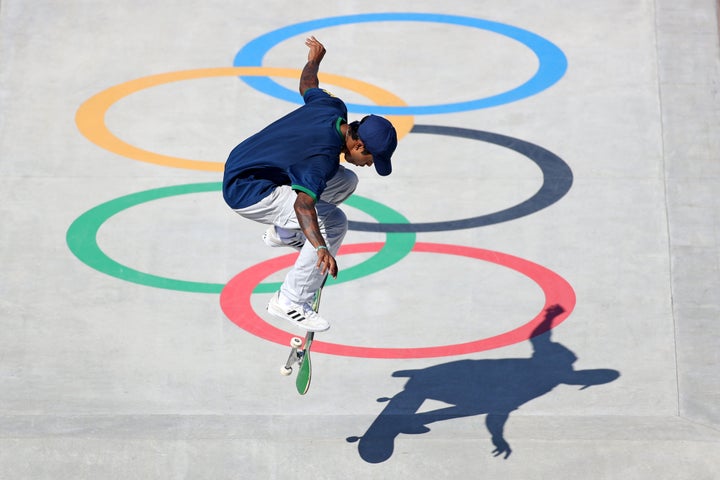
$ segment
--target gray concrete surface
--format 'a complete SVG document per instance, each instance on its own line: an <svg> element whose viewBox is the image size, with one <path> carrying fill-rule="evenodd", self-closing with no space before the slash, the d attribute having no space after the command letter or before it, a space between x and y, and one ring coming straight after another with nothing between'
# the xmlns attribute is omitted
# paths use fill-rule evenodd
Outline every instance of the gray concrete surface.
<svg viewBox="0 0 720 480"><path fill-rule="evenodd" d="M347 2L322 6L313 2L105 2L3 0L0 4L0 389L0 478L275 479L301 475L317 478L720 479L720 279L719 44L716 3L711 0L496 2ZM566 281L574 296L568 315L548 333L494 348L422 358L371 358L316 352L310 394L299 397L291 380L277 374L289 348L243 331L221 308L221 293L242 271L287 253L265 248L260 239L263 229L229 212L216 190L148 199L147 192L220 180L220 173L147 162L90 141L76 117L88 100L114 86L155 74L232 66L236 53L253 39L286 26L321 18L385 12L437 14L439 20L351 23L311 30L329 49L321 71L368 82L414 106L461 102L495 95L527 81L540 61L524 44L496 31L449 24L442 15L481 19L526 30L553 43L567 59L567 70L557 83L531 96L494 107L400 118L417 129L400 139L393 176L381 179L365 168L357 194L386 206L414 223L446 222L503 212L525 201L543 186L556 197L537 211L478 227L417 232L415 242L498 253L488 258L414 251L383 269L327 288L321 307L334 326L317 340L344 346L411 349L458 344L497 336L541 318L546 299L537 283L508 265L540 265ZM231 76L210 76L162 84L124 95L86 124L95 139L106 128L126 144L153 155L221 163L235 143L294 107ZM301 69L306 54L301 31L268 51L263 66ZM517 149L532 143L544 162L555 155L571 172L543 178L541 168ZM98 226L74 229L94 208L139 194ZM102 252L120 265L113 275L77 257L73 244L89 255L94 238ZM392 241L392 235L352 229L345 244ZM325 86L353 104L369 101L346 82ZM285 329L263 313L269 292L251 294L249 304L267 323ZM371 252L339 256L345 272L373 257ZM352 222L375 221L367 211L350 205L345 209ZM483 139L443 135L449 127L485 133ZM491 431L508 446L495 457ZM263 281L279 281L282 268ZM178 290L177 279L193 287Z"/></svg>

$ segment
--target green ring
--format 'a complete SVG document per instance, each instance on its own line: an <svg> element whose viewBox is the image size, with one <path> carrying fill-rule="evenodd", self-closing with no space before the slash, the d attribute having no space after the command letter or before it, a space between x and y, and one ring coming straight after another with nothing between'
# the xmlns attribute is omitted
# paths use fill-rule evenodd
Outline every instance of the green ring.
<svg viewBox="0 0 720 480"><path fill-rule="evenodd" d="M123 265L107 256L97 244L97 234L100 228L109 218L122 211L146 202L178 195L215 191L219 191L222 186L220 182L211 182L164 187L126 195L99 205L84 213L73 222L67 231L66 240L71 252L83 263L105 274L130 282L152 287L189 292L219 294L226 284L195 282L163 277L139 271ZM416 233L387 233L385 246L375 255L361 263L341 272L333 283L342 283L363 277L393 265L409 254L415 243ZM408 223L407 219L397 212L381 204L363 197L353 195L344 204L359 209L370 215L381 223ZM253 293L272 293L279 288L280 282L258 284Z"/></svg>

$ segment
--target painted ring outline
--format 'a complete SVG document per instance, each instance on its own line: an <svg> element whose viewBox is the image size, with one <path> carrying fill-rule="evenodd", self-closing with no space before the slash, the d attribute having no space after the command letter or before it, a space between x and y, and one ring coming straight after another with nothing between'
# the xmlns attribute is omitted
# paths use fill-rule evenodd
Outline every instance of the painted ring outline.
<svg viewBox="0 0 720 480"><path fill-rule="evenodd" d="M274 76L288 78L299 78L302 71L293 69L262 67L220 67L177 71L143 77L113 86L93 96L82 104L77 111L75 119L78 130L89 140L104 149L131 159L171 167L205 171L223 171L225 162L186 159L152 152L132 145L115 136L108 128L105 122L105 116L109 108L118 101L135 92L159 85L178 81L212 77L263 76ZM406 105L403 100L391 93L368 83L334 74L320 73L319 77L321 81L355 91L379 103L386 102L397 105ZM408 134L413 125L413 117L406 115L396 115L387 117L395 126L399 139Z"/></svg>
<svg viewBox="0 0 720 480"><path fill-rule="evenodd" d="M71 224L66 235L66 242L72 253L81 261L92 268L113 277L141 285L172 290L199 293L220 293L226 284L194 282L163 277L139 271L123 265L106 255L97 244L97 234L102 225L114 215L134 206L150 201L177 195L217 191L221 190L222 182L210 182L157 188L119 197L97 206L84 213ZM402 234L388 234L382 250L377 254L361 263L340 272L337 279L329 279L328 284L350 281L374 273L399 261L410 252L415 241L415 234L400 233ZM380 220L384 217L401 221L404 217L390 208L371 200L353 194L343 204L362 210ZM270 293L275 291L281 286L279 282L257 285L255 293Z"/></svg>
<svg viewBox="0 0 720 480"><path fill-rule="evenodd" d="M436 134L483 141L511 149L530 159L541 169L543 176L543 185L533 196L514 206L494 213L464 219L438 222L392 224L349 221L349 229L358 231L379 232L430 232L447 231L480 227L501 223L532 214L549 206L560 200L571 188L573 181L572 170L560 157L542 147L513 137L472 129L430 125L415 125L410 133Z"/></svg>
<svg viewBox="0 0 720 480"><path fill-rule="evenodd" d="M528 340L544 319L544 310L553 305L561 305L566 311L554 319L551 329L557 326L569 316L574 308L576 300L574 291L568 282L551 270L529 261L503 253L471 247L445 244L418 242L412 247L412 252L441 253L479 259L510 268L526 276L537 283L545 293L545 304L539 314L524 325L499 335L479 340L451 345L413 348L388 348L366 347L336 344L313 340L313 351L321 353L352 357L394 359L407 358L430 358L469 354L502 347ZM286 346L293 335L269 324L255 313L250 302L253 286L274 272L292 264L293 256L287 255L262 262L241 272L228 283L221 293L220 298L221 307L227 317L239 327L256 336ZM368 253L383 247L381 243L343 245L338 254Z"/></svg>
<svg viewBox="0 0 720 480"><path fill-rule="evenodd" d="M303 34L311 30L356 23L362 23L386 21L405 21L443 23L471 27L491 31L518 41L530 49L537 57L539 66L534 76L520 86L499 94L464 102L419 106L400 106L386 105L376 106L347 103L348 111L387 115L422 115L454 113L493 107L520 100L536 94L552 86L563 77L567 69L567 59L561 49L551 42L536 34L520 28L496 22L470 17L411 12L399 13L376 13L323 18L289 25L262 35L248 42L236 55L233 62L234 66L260 66L264 57L271 48L293 36ZM276 98L294 103L301 103L299 95L269 79L242 78L249 86Z"/></svg>

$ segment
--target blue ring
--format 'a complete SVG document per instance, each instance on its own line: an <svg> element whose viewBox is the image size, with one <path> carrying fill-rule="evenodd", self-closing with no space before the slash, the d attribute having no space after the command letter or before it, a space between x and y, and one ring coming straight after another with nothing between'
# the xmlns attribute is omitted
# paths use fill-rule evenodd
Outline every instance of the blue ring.
<svg viewBox="0 0 720 480"><path fill-rule="evenodd" d="M270 49L293 36L303 34L312 30L347 24L386 21L406 21L443 23L471 27L490 31L506 36L523 44L532 50L539 60L538 70L532 78L518 87L496 95L464 102L419 106L385 106L354 104L347 104L348 110L370 114L389 115L428 115L460 112L498 106L532 96L550 87L564 75L567 69L567 60L562 50L544 38L525 30L505 24L469 17L421 13L373 13L325 18L308 21L287 26L267 33L250 41L236 54L233 66L262 66L263 58ZM266 77L241 77L249 86L274 97L294 103L302 104L302 100L297 91L291 90Z"/></svg>

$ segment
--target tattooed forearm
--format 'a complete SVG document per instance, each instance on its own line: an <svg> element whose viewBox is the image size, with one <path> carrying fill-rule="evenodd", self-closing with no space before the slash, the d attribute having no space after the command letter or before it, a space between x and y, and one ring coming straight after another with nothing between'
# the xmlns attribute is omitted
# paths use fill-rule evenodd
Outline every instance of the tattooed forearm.
<svg viewBox="0 0 720 480"><path fill-rule="evenodd" d="M319 84L318 76L317 76L319 69L319 62L307 62L302 71L300 82L300 91L302 95L308 89L313 88L317 88Z"/></svg>
<svg viewBox="0 0 720 480"><path fill-rule="evenodd" d="M316 248L321 245L326 245L321 233L318 222L317 213L315 209L315 203L310 196L303 192L298 192L294 207L299 224L308 241Z"/></svg>

